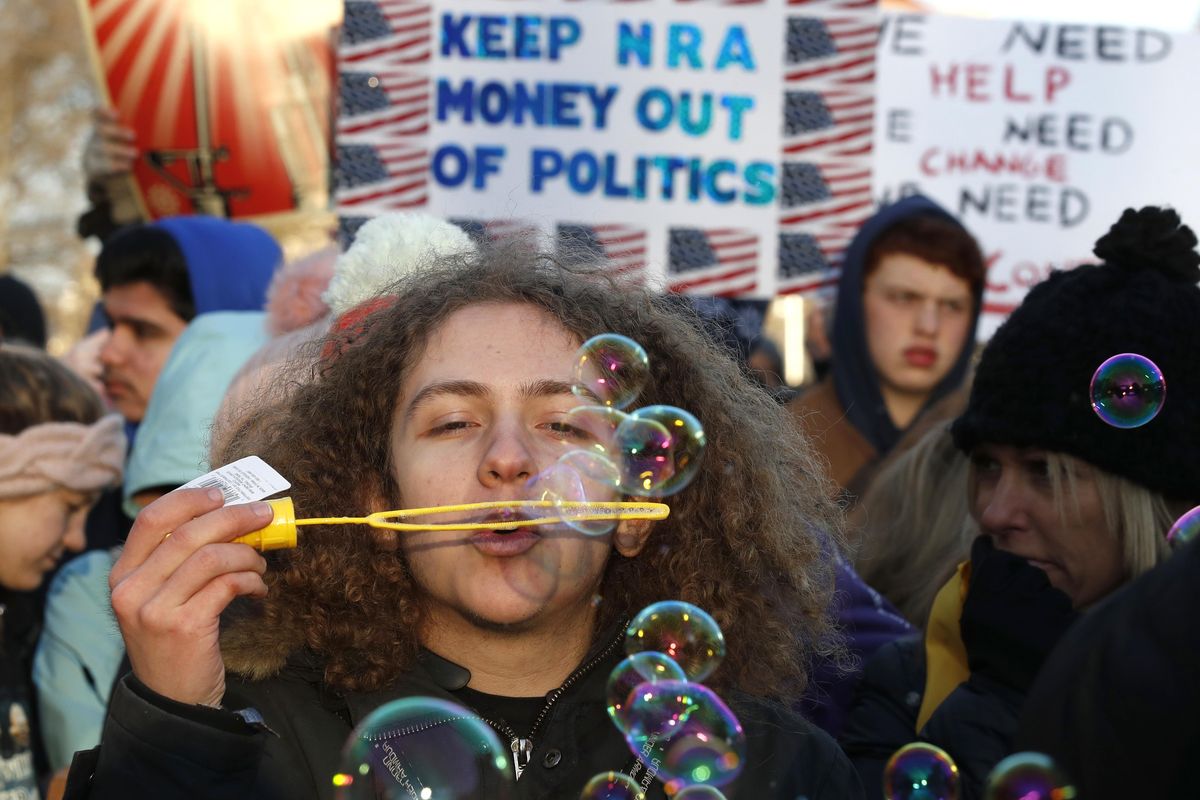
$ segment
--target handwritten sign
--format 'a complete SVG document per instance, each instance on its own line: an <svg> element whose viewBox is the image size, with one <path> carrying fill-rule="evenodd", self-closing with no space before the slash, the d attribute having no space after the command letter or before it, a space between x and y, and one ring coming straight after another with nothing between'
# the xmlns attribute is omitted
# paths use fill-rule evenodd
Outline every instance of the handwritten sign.
<svg viewBox="0 0 1200 800"><path fill-rule="evenodd" d="M1172 205L1192 226L1200 226L1200 164L1193 158L1195 133L1200 127L1200 38L1151 30L1074 24L969 19L905 14L885 16L880 40L875 175L876 196L883 200L920 190L955 212L980 240L990 264L986 300L985 335L1051 270L1095 262L1091 248L1127 206Z"/></svg>

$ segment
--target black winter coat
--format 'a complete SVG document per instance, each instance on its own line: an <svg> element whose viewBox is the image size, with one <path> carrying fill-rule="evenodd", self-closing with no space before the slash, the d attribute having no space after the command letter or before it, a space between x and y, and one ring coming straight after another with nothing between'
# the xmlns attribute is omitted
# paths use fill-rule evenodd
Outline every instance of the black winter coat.
<svg viewBox="0 0 1200 800"><path fill-rule="evenodd" d="M426 696L455 701L449 690L462 686L463 668L427 653L401 681L384 691L336 695L323 687L321 662L314 658L291 658L278 676L252 683L230 675L224 707L256 709L273 733L252 726L231 711L181 705L154 694L129 675L116 688L99 748L75 756L66 800L205 798L211 800L311 800L331 798L339 754L354 725L375 708L398 697ZM609 643L583 661L584 666L557 693L535 740L530 764L516 785L518 799L575 800L588 779L602 771L623 770L643 781L647 776L606 714L606 678L624 654ZM724 790L729 800L856 800L864 795L850 762L827 735L787 710L729 697L747 735L747 758L741 775ZM661 782L649 778L647 798L665 798Z"/></svg>
<svg viewBox="0 0 1200 800"><path fill-rule="evenodd" d="M925 741L942 748L954 759L960 771L962 800L977 800L983 796L983 786L992 767L1010 752L1024 695L975 675L960 685L939 705L918 735L916 727L926 681L924 644L920 638L908 638L883 646L867 664L840 741L863 782L868 797L883 797L882 776L885 764L895 751L908 742Z"/></svg>

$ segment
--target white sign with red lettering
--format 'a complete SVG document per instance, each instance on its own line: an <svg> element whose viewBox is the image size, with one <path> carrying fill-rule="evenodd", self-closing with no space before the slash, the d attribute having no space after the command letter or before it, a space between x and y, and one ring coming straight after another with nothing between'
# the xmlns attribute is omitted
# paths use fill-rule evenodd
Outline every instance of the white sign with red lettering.
<svg viewBox="0 0 1200 800"><path fill-rule="evenodd" d="M989 20L903 14L886 16L880 38L874 188L881 201L918 191L946 206L978 237L990 264L983 336L987 336L1049 270L1093 262L1091 247L1128 206L1170 205L1200 231L1200 161L1195 154L1200 115L1200 36L1111 26Z"/></svg>

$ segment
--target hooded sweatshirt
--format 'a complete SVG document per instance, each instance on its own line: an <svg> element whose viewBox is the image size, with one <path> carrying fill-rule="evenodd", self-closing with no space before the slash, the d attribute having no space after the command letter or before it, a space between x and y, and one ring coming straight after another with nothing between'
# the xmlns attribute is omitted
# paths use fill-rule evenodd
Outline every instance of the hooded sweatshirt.
<svg viewBox="0 0 1200 800"><path fill-rule="evenodd" d="M904 431L895 426L885 405L878 374L869 352L863 303L864 273L871 246L886 231L903 220L922 215L936 215L962 226L949 212L927 197L914 194L882 208L861 227L846 251L838 287L832 334L832 377L792 402L791 406L805 421L805 426L820 442L838 426L849 426L854 432L828 438L823 449L832 462L837 460L831 449L838 447L857 451L857 457L849 460L861 467L886 454L894 447ZM982 292L981 286L974 294L974 308L967 341L954 364L926 401L922 412L958 387L968 372L974 336L981 306ZM806 415L817 410L823 418L807 420ZM840 476L845 486L853 474Z"/></svg>
<svg viewBox="0 0 1200 800"><path fill-rule="evenodd" d="M282 261L282 252L275 240L263 229L251 223L232 222L220 218L201 216L163 218L151 225L170 234L181 250L188 270L196 315L217 311L262 311L266 302L267 289L273 274Z"/></svg>

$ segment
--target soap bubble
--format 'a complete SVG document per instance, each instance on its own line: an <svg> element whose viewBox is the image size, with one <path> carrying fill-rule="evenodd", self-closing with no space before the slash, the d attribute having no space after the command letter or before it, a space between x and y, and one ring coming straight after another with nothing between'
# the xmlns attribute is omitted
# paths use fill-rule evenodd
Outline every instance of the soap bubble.
<svg viewBox="0 0 1200 800"><path fill-rule="evenodd" d="M617 467L605 456L589 450L572 450L565 453L550 467L532 478L527 485L527 490L534 500L549 501L554 504L554 514L562 518L564 524L573 529L592 536L608 533L615 529L618 521L616 515L587 505L598 502L610 502L619 499L618 491L620 476ZM591 519L598 514L607 514L599 519Z"/></svg>
<svg viewBox="0 0 1200 800"><path fill-rule="evenodd" d="M725 795L718 789L712 786L701 784L698 784L685 787L674 796L673 800L726 800Z"/></svg>
<svg viewBox="0 0 1200 800"><path fill-rule="evenodd" d="M712 673L724 658L726 651L724 638L719 626L711 616L697 606L681 601L660 601L646 607L636 615L627 628L625 650L630 655L646 651L663 653L671 657L683 670L688 680L701 682Z"/></svg>
<svg viewBox="0 0 1200 800"><path fill-rule="evenodd" d="M578 433L575 438L564 438L564 443L567 447L590 450L615 461L619 456L616 444L616 433L622 423L629 418L628 414L615 408L595 405L586 405L573 408L566 413L563 420L564 424L577 429Z"/></svg>
<svg viewBox="0 0 1200 800"><path fill-rule="evenodd" d="M620 454L620 466L623 472L622 488L629 493L644 496L665 496L677 493L687 486L695 475L706 445L705 433L699 421L687 411L668 405L653 405L635 410L620 426L615 435L615 445Z"/></svg>
<svg viewBox="0 0 1200 800"><path fill-rule="evenodd" d="M1093 375L1090 386L1090 395L1094 412L1106 423L1117 428L1127 429L1141 426L1149 422L1159 413L1165 401L1166 385L1162 372L1149 358L1133 353L1124 353L1112 357L1103 362Z"/></svg>
<svg viewBox="0 0 1200 800"><path fill-rule="evenodd" d="M1167 535L1167 540L1173 547L1181 547L1193 539L1200 531L1200 505L1193 508L1180 517L1172 526Z"/></svg>
<svg viewBox="0 0 1200 800"><path fill-rule="evenodd" d="M646 763L657 763L657 776L666 783L669 792L677 791L684 786L701 783L720 786L734 779L742 770L745 759L745 737L738 719L713 691L700 684L683 681L666 680L638 686L631 695L626 714L628 725L626 739L633 752Z"/></svg>
<svg viewBox="0 0 1200 800"><path fill-rule="evenodd" d="M638 783L631 777L623 773L611 771L597 774L589 780L580 795L579 800L643 800L645 795Z"/></svg>
<svg viewBox="0 0 1200 800"><path fill-rule="evenodd" d="M336 800L408 800L415 797L424 800L506 800L515 797L515 786L508 748L503 746L490 726L472 712L454 703L427 697L409 697L387 703L366 716L353 731L343 749L338 773L333 776Z"/></svg>
<svg viewBox="0 0 1200 800"><path fill-rule="evenodd" d="M573 390L576 395L596 400L602 405L617 408L625 408L634 402L649 380L649 360L645 351L638 343L627 337L616 334L608 333L590 338L577 350Z"/></svg>
<svg viewBox="0 0 1200 800"><path fill-rule="evenodd" d="M650 651L636 653L621 661L610 674L607 686L608 713L619 730L626 734L628 730L626 711L631 693L638 687L647 683L656 683L662 680L686 681L686 676L683 670L673 659L662 653Z"/></svg>
<svg viewBox="0 0 1200 800"><path fill-rule="evenodd" d="M928 743L914 742L905 745L896 751L886 764L883 775L883 787L886 800L957 800L959 781L958 769L952 758L942 749Z"/></svg>
<svg viewBox="0 0 1200 800"><path fill-rule="evenodd" d="M1040 753L1023 752L1011 755L997 764L988 778L985 790L985 800L1071 800L1077 796L1075 788L1062 770L1048 757Z"/></svg>

